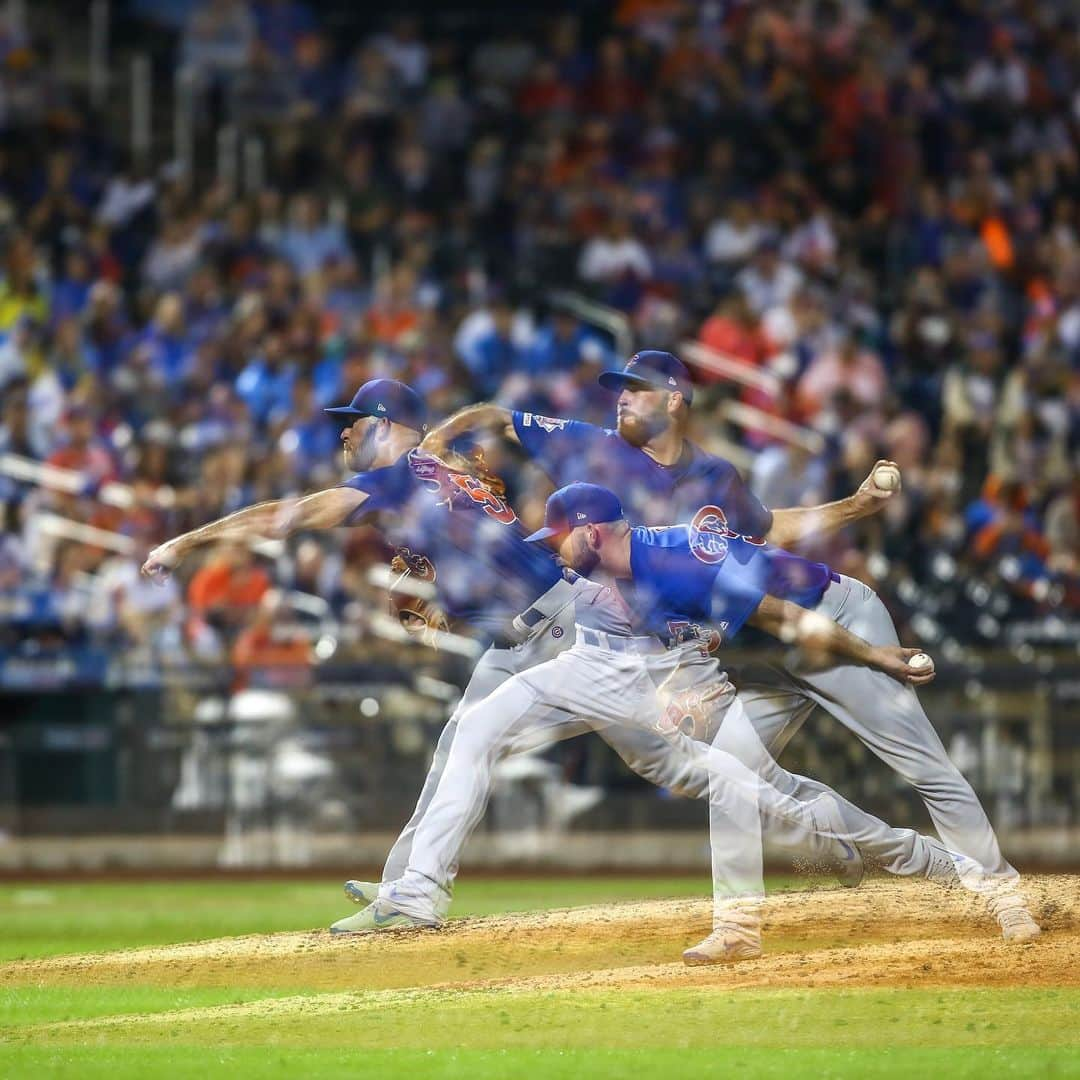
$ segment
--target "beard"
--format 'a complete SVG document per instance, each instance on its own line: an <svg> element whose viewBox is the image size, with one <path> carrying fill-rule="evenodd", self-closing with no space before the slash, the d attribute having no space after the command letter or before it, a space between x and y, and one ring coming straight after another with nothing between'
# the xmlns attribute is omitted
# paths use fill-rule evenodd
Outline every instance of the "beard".
<svg viewBox="0 0 1080 1080"><path fill-rule="evenodd" d="M572 564L573 569L584 576L587 576L594 571L599 562L599 554L590 548L584 534L572 538L571 542Z"/></svg>
<svg viewBox="0 0 1080 1080"><path fill-rule="evenodd" d="M365 472L372 468L376 457L375 434L376 429L373 424L365 430L358 445L353 446L351 450L346 446L343 453L346 469L353 472Z"/></svg>
<svg viewBox="0 0 1080 1080"><path fill-rule="evenodd" d="M664 420L658 417L644 417L628 413L620 413L617 419L617 430L619 435L632 446L640 448L647 444L652 438L663 430L665 425Z"/></svg>

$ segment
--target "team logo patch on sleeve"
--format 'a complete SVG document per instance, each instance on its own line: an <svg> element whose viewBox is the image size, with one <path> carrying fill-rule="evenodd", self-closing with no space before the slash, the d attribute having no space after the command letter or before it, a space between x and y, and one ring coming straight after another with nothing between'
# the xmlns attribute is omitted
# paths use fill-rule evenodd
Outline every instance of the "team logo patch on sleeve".
<svg viewBox="0 0 1080 1080"><path fill-rule="evenodd" d="M698 510L689 526L689 542L691 553L700 561L709 565L718 565L726 558L729 548L729 538L734 535L728 527L726 517L722 509L713 505L707 505Z"/></svg>
<svg viewBox="0 0 1080 1080"><path fill-rule="evenodd" d="M534 423L539 427L549 433L565 428L568 422L566 419L554 418L538 414L525 413L523 417L523 422L524 426L530 426Z"/></svg>

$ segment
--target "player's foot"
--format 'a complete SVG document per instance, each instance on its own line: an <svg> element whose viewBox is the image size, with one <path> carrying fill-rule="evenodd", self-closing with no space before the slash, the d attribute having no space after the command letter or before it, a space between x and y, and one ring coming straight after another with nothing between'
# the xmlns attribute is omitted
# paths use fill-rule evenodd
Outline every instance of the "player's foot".
<svg viewBox="0 0 1080 1080"><path fill-rule="evenodd" d="M924 873L927 880L942 887L951 888L959 886L963 875L976 868L974 861L949 849L940 841L933 837L920 837L928 850L928 862Z"/></svg>
<svg viewBox="0 0 1080 1080"><path fill-rule="evenodd" d="M427 919L414 916L401 911L383 900L377 900L355 914L341 919L331 925L330 932L334 934L349 934L409 928L433 928L442 925L436 916Z"/></svg>
<svg viewBox="0 0 1080 1080"><path fill-rule="evenodd" d="M347 897L356 904L365 905L371 904L378 898L379 882L369 882L350 879L344 885L344 891Z"/></svg>
<svg viewBox="0 0 1080 1080"><path fill-rule="evenodd" d="M685 950L683 954L684 963L690 966L700 966L729 963L761 957L762 952L760 928L749 928L732 924L718 927L710 935L697 945Z"/></svg>
<svg viewBox="0 0 1080 1080"><path fill-rule="evenodd" d="M852 888L861 884L865 873L864 861L857 847L840 836L847 831L840 806L832 795L823 792L811 804L811 818L819 828L821 839L829 843L829 849L825 857L826 869L837 877L842 886Z"/></svg>
<svg viewBox="0 0 1080 1080"><path fill-rule="evenodd" d="M989 904L991 911L1001 927L1003 939L1011 944L1023 944L1033 941L1041 935L1041 929L1020 895L1014 892L1006 892L992 899Z"/></svg>
<svg viewBox="0 0 1080 1080"><path fill-rule="evenodd" d="M865 873L865 866L861 854L856 846L846 841L836 839L829 860L829 870L836 876L843 887L850 888L858 887L862 883Z"/></svg>

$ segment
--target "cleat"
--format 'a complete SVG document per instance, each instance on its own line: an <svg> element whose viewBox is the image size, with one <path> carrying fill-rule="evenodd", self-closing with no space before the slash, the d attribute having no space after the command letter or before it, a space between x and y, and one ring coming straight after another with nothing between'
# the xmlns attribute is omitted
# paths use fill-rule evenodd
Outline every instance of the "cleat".
<svg viewBox="0 0 1080 1080"><path fill-rule="evenodd" d="M857 847L849 842L836 839L834 850L828 864L829 871L837 877L842 887L849 888L856 888L862 883L865 873L865 864Z"/></svg>
<svg viewBox="0 0 1080 1080"><path fill-rule="evenodd" d="M924 877L930 882L946 888L958 887L961 883L961 875L977 867L974 861L967 857L953 852L937 839L923 836L922 839L929 851L929 858Z"/></svg>
<svg viewBox="0 0 1080 1080"><path fill-rule="evenodd" d="M330 932L335 935L344 934L365 933L377 931L424 928L436 928L442 924L435 915L427 919L413 916L393 907L385 901L375 901L359 912L339 920L330 926Z"/></svg>
<svg viewBox="0 0 1080 1080"><path fill-rule="evenodd" d="M842 839L842 835L847 831L840 807L832 795L827 793L818 796L813 803L812 818L820 827L820 835L823 840L832 838L824 860L824 869L836 876L843 887L854 888L861 884L865 874L865 865L861 854L856 846L849 841Z"/></svg>
<svg viewBox="0 0 1080 1080"><path fill-rule="evenodd" d="M372 903L378 899L379 883L355 880L346 881L343 888L346 895L352 902L365 906Z"/></svg>
<svg viewBox="0 0 1080 1080"><path fill-rule="evenodd" d="M1042 931L1032 915L1021 895L1012 891L1006 891L989 900L988 907L1001 927L1003 940L1012 944L1022 944L1031 942L1040 936Z"/></svg>
<svg viewBox="0 0 1080 1080"><path fill-rule="evenodd" d="M1031 942L1040 936L1042 932L1040 927L1026 907L1011 907L997 914L997 919L1002 929L1003 939L1007 942L1015 944L1022 944Z"/></svg>
<svg viewBox="0 0 1080 1080"><path fill-rule="evenodd" d="M728 925L717 928L705 939L697 945L685 950L683 954L683 962L689 966L701 966L731 963L760 957L762 953L760 929L756 928L751 929L735 925Z"/></svg>

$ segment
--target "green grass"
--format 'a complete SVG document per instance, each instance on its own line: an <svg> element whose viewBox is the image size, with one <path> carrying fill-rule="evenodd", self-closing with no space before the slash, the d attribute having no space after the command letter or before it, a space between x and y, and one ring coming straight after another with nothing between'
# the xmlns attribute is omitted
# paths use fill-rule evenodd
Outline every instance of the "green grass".
<svg viewBox="0 0 1080 1080"><path fill-rule="evenodd" d="M1057 1049L1026 1048L902 1049L878 1047L796 1050L774 1049L767 1053L720 1047L703 1050L461 1050L440 1054L419 1050L289 1050L243 1047L208 1051L197 1047L142 1047L136 1057L126 1048L91 1046L76 1049L0 1048L0 1068L10 1077L51 1077L60 1080L141 1080L148 1076L163 1076L175 1080L204 1080L208 1076L249 1076L282 1080L367 1077L385 1080L506 1080L510 1078L543 1078L547 1080L605 1080L689 1078L792 1080L796 1078L849 1077L870 1080L887 1077L946 1077L950 1080L1009 1080L1013 1078L1078 1076L1075 1054Z"/></svg>
<svg viewBox="0 0 1080 1080"><path fill-rule="evenodd" d="M347 1004L335 998L320 1010L317 999L295 1015L264 1017L218 1015L212 1022L175 1017L129 1025L25 1031L0 1049L0 1071L7 1076L285 1076L470 1077L537 1076L541 1077L718 1076L766 1077L869 1076L1027 1077L1080 1075L1077 1041L1080 994L1062 991L735 991L716 989L696 991L537 993L494 997L482 994L433 994L374 1010L360 992ZM184 996L187 1004L212 1003L212 998Z"/></svg>
<svg viewBox="0 0 1080 1080"><path fill-rule="evenodd" d="M184 942L245 934L323 928L356 908L342 894L340 878L314 881L207 881L0 885L0 961ZM709 880L704 877L483 880L474 877L461 882L455 891L454 917L663 897L708 896ZM790 882L780 879L770 884L778 888Z"/></svg>
<svg viewBox="0 0 1080 1080"><path fill-rule="evenodd" d="M96 986L91 989L59 986L19 986L0 990L0 1033L10 1032L25 1025L59 1022L123 1015L161 1013L184 1009L245 1003L296 994L296 989L240 988L159 988L140 986Z"/></svg>

